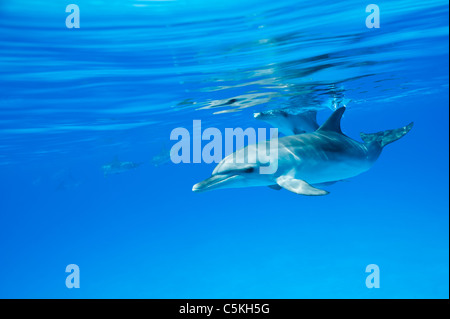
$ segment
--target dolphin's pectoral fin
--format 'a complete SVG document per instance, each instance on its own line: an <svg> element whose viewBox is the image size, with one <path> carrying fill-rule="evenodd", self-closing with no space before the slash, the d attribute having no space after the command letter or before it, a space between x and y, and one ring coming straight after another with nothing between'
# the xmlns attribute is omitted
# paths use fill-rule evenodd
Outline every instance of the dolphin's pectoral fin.
<svg viewBox="0 0 450 319"><path fill-rule="evenodd" d="M279 176L276 181L279 186L297 194L303 195L314 196L326 195L330 192L313 187L306 182L302 180L296 179L292 177L287 175Z"/></svg>
<svg viewBox="0 0 450 319"><path fill-rule="evenodd" d="M269 185L268 187L274 190L280 190L283 188L277 184L273 184L275 185Z"/></svg>
<svg viewBox="0 0 450 319"><path fill-rule="evenodd" d="M333 185L336 183L343 181L345 180L339 180L337 181L326 182L315 184L313 185L316 187L325 187Z"/></svg>

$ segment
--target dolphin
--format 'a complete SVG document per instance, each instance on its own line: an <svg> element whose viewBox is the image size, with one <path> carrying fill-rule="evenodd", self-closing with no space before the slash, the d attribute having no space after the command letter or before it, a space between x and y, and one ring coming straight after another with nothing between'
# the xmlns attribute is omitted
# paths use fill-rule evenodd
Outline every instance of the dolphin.
<svg viewBox="0 0 450 319"><path fill-rule="evenodd" d="M409 132L413 126L413 122L401 128L370 134L360 133L363 143L354 140L342 133L340 123L345 107L341 107L334 112L323 125L313 132L279 138L275 144L278 164L276 172L269 174L261 174L258 169L263 165L258 160L250 161L246 158L252 149L256 148L256 151L269 149L272 155L270 140L251 145L239 150L223 159L214 170L211 177L193 186L193 192L207 191L215 189L260 186L268 186L274 189L286 189L297 194L306 195L325 195L329 192L317 187L324 185L356 176L370 169L378 158L385 146L399 139ZM262 143L266 143L265 148L258 146Z"/></svg>
<svg viewBox="0 0 450 319"><path fill-rule="evenodd" d="M81 182L76 179L70 174L63 179L59 180L59 181L55 189L59 191L72 190L78 187L81 183Z"/></svg>
<svg viewBox="0 0 450 319"><path fill-rule="evenodd" d="M164 145L161 149L160 153L157 154L152 157L151 162L155 167L157 167L164 164L169 162L170 160L170 150L165 146Z"/></svg>
<svg viewBox="0 0 450 319"><path fill-rule="evenodd" d="M112 162L109 163L102 166L102 170L103 170L105 176L113 174L119 174L136 168L142 165L142 163L128 162L130 161L126 162L119 161L117 157L115 157Z"/></svg>
<svg viewBox="0 0 450 319"><path fill-rule="evenodd" d="M271 110L264 112L254 113L254 117L259 120L261 120L268 123L274 127L278 128L278 130L286 136L299 134L304 133L308 133L316 131L319 127L317 120L317 111L313 110L309 110L301 113L295 114L290 113L282 109L276 110Z"/></svg>

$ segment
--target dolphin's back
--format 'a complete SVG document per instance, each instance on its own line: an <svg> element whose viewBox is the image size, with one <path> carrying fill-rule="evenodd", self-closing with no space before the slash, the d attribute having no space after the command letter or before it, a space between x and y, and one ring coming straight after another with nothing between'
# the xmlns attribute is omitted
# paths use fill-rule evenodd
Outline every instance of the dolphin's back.
<svg viewBox="0 0 450 319"><path fill-rule="evenodd" d="M333 133L324 134L319 132L314 132L280 139L281 148L287 148L294 155L300 158L306 158L331 161L338 160L364 159L367 155L368 150L366 146L344 135Z"/></svg>
<svg viewBox="0 0 450 319"><path fill-rule="evenodd" d="M369 158L369 151L365 144L356 141L342 134L331 132L313 132L294 136L284 137L279 139L279 168L288 167L295 168L295 177L306 181L311 184L336 181L346 179L357 175L369 169L372 165L374 161ZM281 169L278 174L286 174L285 170Z"/></svg>
<svg viewBox="0 0 450 319"><path fill-rule="evenodd" d="M287 136L305 133L313 132L318 129L319 125L317 123L317 111L313 110L310 110L299 113L293 114L283 110L272 110L267 112L257 113L254 114L255 118L264 121L268 123L274 127L278 128L280 132Z"/></svg>

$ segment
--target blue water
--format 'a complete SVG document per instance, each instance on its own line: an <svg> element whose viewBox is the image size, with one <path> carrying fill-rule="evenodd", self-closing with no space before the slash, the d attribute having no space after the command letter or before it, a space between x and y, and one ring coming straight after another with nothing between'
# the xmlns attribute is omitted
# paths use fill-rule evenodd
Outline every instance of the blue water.
<svg viewBox="0 0 450 319"><path fill-rule="evenodd" d="M444 1L379 1L380 29L366 28L366 3L360 1L238 0L130 1L75 0L80 9L80 29L67 29L65 7L71 2L43 0L0 0L0 298L449 298L449 172L448 3ZM174 164L167 160L171 131L178 126L192 130L192 120L201 120L203 128L270 127L252 117L254 112L282 108L297 110L318 108L321 123L340 105L348 106L341 125L346 135L359 140L359 132L376 132L416 122L412 132L386 148L372 170L349 180L329 187L329 196L308 197L262 187L193 193L192 185L210 176L215 164ZM104 177L100 167L116 158L123 161L144 162L142 166L121 174ZM67 289L65 284L67 264L77 264L80 269L80 289ZM372 263L380 267L380 288L367 289L365 268Z"/></svg>

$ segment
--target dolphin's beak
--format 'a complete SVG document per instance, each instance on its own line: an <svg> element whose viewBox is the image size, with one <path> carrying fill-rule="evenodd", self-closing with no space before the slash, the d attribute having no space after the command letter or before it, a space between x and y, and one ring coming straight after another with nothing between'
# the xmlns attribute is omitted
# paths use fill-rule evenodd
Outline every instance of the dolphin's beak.
<svg viewBox="0 0 450 319"><path fill-rule="evenodd" d="M238 177L240 176L238 175L223 175L217 174L219 175L214 175L207 179L201 182L194 185L192 189L192 191L197 192L202 192L211 190L219 188L223 188L233 180Z"/></svg>

